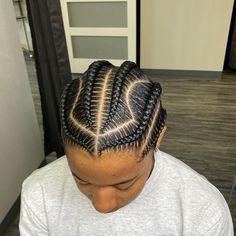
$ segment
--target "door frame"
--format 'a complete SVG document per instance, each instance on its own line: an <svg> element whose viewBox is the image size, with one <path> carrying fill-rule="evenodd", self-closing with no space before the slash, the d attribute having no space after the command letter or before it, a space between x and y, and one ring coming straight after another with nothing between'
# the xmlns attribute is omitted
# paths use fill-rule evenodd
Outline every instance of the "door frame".
<svg viewBox="0 0 236 236"><path fill-rule="evenodd" d="M70 27L69 22L68 12L67 5L68 2L89 2L86 0L60 0L62 12L66 38L68 50L69 58L71 66L72 73L80 73L84 72L87 68L89 64L90 64L95 60L100 60L98 59L88 59L74 58L72 45L71 38L73 36L128 36L128 60L135 61L139 67L140 61L140 0L91 0L91 2L127 2L127 6L132 12L132 4L136 3L135 4L135 12L132 14L128 14L128 24L132 31L129 31L128 28L102 28L98 27L94 28ZM125 60L120 60L108 59L114 65L118 66ZM135 18L135 21L132 19ZM135 25L132 23L135 22Z"/></svg>

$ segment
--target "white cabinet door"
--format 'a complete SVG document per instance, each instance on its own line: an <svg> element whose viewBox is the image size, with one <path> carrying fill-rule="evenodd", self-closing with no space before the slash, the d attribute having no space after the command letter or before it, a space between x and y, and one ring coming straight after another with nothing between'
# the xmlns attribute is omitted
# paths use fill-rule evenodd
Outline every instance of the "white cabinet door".
<svg viewBox="0 0 236 236"><path fill-rule="evenodd" d="M74 0L60 0L66 37L67 45L72 73L82 73L87 69L89 64L96 60L105 59L118 66L125 60L136 61L136 0Z"/></svg>

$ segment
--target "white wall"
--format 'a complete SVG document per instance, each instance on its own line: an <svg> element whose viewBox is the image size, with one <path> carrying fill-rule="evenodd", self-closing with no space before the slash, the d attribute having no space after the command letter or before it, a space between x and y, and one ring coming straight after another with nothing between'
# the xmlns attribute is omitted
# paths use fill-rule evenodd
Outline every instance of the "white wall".
<svg viewBox="0 0 236 236"><path fill-rule="evenodd" d="M176 1L170 0L141 0L141 68L152 69L196 70L209 71L222 71L223 67L229 28L230 24L233 4L233 0L180 0Z"/></svg>
<svg viewBox="0 0 236 236"><path fill-rule="evenodd" d="M40 137L40 133L37 121L27 74L20 43L15 16L14 9L12 1L6 0L1 0L0 3L0 85L0 167L0 224L17 198L20 192L22 182L33 170L37 168L44 158L42 145Z"/></svg>

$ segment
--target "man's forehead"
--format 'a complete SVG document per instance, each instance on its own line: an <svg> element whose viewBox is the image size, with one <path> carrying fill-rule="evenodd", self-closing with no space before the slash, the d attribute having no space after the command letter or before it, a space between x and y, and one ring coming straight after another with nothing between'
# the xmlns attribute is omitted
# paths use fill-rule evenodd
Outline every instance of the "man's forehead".
<svg viewBox="0 0 236 236"><path fill-rule="evenodd" d="M136 150L110 150L102 152L102 154L91 154L85 150L77 147L75 146L66 146L65 149L67 157L68 157L71 159L79 158L80 159L83 161L91 160L95 160L97 163L111 162L115 161L126 162L126 161L131 162L138 161L140 156L139 152Z"/></svg>
<svg viewBox="0 0 236 236"><path fill-rule="evenodd" d="M139 167L143 164L138 163L136 160L136 156L132 155L127 155L127 153L107 153L104 155L93 158L92 158L87 155L82 155L85 153L81 152L74 153L76 152L68 154L68 159L70 163L70 164L74 165L79 168L88 169L98 169L110 171L114 170L114 175L120 171L124 171L127 169L131 171L131 170Z"/></svg>
<svg viewBox="0 0 236 236"><path fill-rule="evenodd" d="M86 152L87 151L78 150L76 151L72 151L67 153L68 161L69 165L73 173L79 176L80 178L85 179L97 177L101 179L110 178L121 178L119 177L131 178L139 173L143 167L143 163L136 162L136 158L135 153L129 152L108 152L100 157L90 158Z"/></svg>

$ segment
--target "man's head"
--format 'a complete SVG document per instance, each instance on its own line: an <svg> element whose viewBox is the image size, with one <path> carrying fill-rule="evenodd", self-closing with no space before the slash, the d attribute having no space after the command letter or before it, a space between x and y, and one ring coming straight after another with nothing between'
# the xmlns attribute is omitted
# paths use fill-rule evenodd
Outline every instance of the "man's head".
<svg viewBox="0 0 236 236"><path fill-rule="evenodd" d="M101 212L109 212L117 210L132 201L141 191L150 174L153 167L153 157L154 149L159 146L165 129L166 112L162 107L160 98L161 92L160 84L152 82L133 62L124 62L119 68L115 67L106 61L97 61L90 65L89 69L83 75L81 79L73 80L66 88L62 96L61 111L62 136L69 165L79 188L92 202L95 208Z"/></svg>

